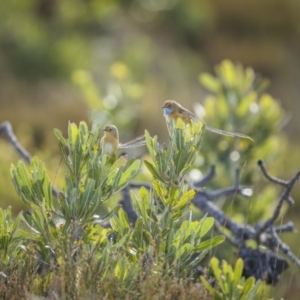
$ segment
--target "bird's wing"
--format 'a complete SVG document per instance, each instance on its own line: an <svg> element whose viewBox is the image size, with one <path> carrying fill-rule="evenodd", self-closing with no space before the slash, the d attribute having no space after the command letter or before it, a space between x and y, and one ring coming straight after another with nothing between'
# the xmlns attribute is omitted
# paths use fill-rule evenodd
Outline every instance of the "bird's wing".
<svg viewBox="0 0 300 300"><path fill-rule="evenodd" d="M119 149L126 148L133 148L143 146L146 144L145 138L142 134L142 136L140 136L128 142L123 144L119 144Z"/></svg>
<svg viewBox="0 0 300 300"><path fill-rule="evenodd" d="M210 131L221 135L234 137L238 137L242 138L249 139L252 141L253 141L253 139L246 135L239 133L237 133L225 131L211 127L205 124L205 128Z"/></svg>
<svg viewBox="0 0 300 300"><path fill-rule="evenodd" d="M193 118L195 118L195 115L191 112L183 107L179 104L178 103L179 113L182 114L189 116Z"/></svg>

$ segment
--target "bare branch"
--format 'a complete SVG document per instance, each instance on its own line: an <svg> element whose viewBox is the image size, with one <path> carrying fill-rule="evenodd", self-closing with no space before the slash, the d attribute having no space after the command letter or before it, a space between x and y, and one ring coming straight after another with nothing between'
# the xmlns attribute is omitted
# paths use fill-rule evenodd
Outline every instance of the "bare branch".
<svg viewBox="0 0 300 300"><path fill-rule="evenodd" d="M276 221L280 213L284 200L292 199L291 198L290 193L294 185L299 178L300 176L300 171L299 171L288 181L284 181L271 176L268 174L262 161L259 161L258 163L263 173L270 181L280 185L282 185L286 188L283 192L280 197L277 205L275 208L272 216L264 222L259 225L257 229L257 237L268 228Z"/></svg>
<svg viewBox="0 0 300 300"><path fill-rule="evenodd" d="M218 199L218 198L230 195L237 194L244 195L242 196L248 197L253 194L252 193L252 188L250 187L244 187L239 185L240 178L239 177L239 171L237 168L236 172L235 181L235 185L230 187L209 192L201 191L198 193L204 193L206 198L210 201L212 201ZM203 186L203 183L207 183L210 180L214 178L216 174L214 165L210 171L200 182L194 183L190 186L193 187L198 187ZM244 191L248 191L247 193Z"/></svg>
<svg viewBox="0 0 300 300"><path fill-rule="evenodd" d="M279 184L285 187L287 186L288 182L285 181L272 176L268 173L264 164L262 160L260 160L259 159L258 164L261 170L264 175L268 180L277 184Z"/></svg>
<svg viewBox="0 0 300 300"><path fill-rule="evenodd" d="M137 217L137 215L132 205L131 199L129 186L127 185L126 187L121 190L122 195L122 199L119 203L121 204L125 212L127 213L128 217L130 223L134 225L136 221Z"/></svg>
<svg viewBox="0 0 300 300"><path fill-rule="evenodd" d="M294 223L291 221L290 221L287 223L279 226L275 226L274 228L277 233L288 232L296 232L296 230L294 226Z"/></svg>
<svg viewBox="0 0 300 300"><path fill-rule="evenodd" d="M281 273L289 267L288 263L285 259L278 256L275 252L267 250L268 251L261 251L261 249L254 249L247 247L243 246L239 248L238 257L241 257L244 261L244 265L243 274L246 278L252 276L258 279L264 280L268 284L275 284L279 281Z"/></svg>
<svg viewBox="0 0 300 300"><path fill-rule="evenodd" d="M241 225L235 222L225 215L225 213L221 210L207 198L208 193L198 192L193 200L193 204L197 207L204 212L208 213L210 216L214 217L217 222L231 231L237 240L237 244L239 244L240 240L255 239L255 230L253 227L246 225Z"/></svg>
<svg viewBox="0 0 300 300"><path fill-rule="evenodd" d="M194 205L203 211L214 217L216 222L228 229L232 234L233 238L226 236L226 237L231 243L237 247L245 247L245 241L251 239L256 241L260 244L265 246L272 251L280 250L300 268L300 261L290 250L288 246L281 241L276 232L290 232L295 230L292 222L279 226L275 227L274 224L278 217L284 201L291 198L290 193L295 183L300 176L300 170L288 181L284 181L271 176L268 173L262 162L260 160L259 165L263 173L267 179L274 183L279 184L285 187L285 189L282 193L271 217L265 221L254 225L254 226L238 224L230 218L226 216L224 212L211 202L213 200L219 197L237 193L243 194L243 188L239 186L237 179L238 177L238 171L236 175L236 182L234 186L216 191L209 192L199 191L196 195L193 201ZM219 225L217 225L218 231L222 231Z"/></svg>
<svg viewBox="0 0 300 300"><path fill-rule="evenodd" d="M204 184L205 184L215 177L216 174L215 167L216 166L212 166L210 170L200 181L193 183L193 185L196 189L197 188L204 186Z"/></svg>
<svg viewBox="0 0 300 300"><path fill-rule="evenodd" d="M272 237L275 242L280 250L284 253L300 268L300 260L290 251L290 247L287 244L283 243L277 234L277 233L274 227L271 227L271 229Z"/></svg>
<svg viewBox="0 0 300 300"><path fill-rule="evenodd" d="M0 133L3 132L6 136L9 141L12 145L13 147L27 163L30 163L31 159L31 155L27 152L19 142L17 138L12 129L11 123L7 121L6 121L0 124Z"/></svg>
<svg viewBox="0 0 300 300"><path fill-rule="evenodd" d="M2 131L6 136L8 140L12 145L13 147L27 163L30 163L32 158L31 156L19 142L15 134L14 133L10 122L6 121L0 124L0 135ZM52 192L54 196L58 197L60 193L61 192L57 189L53 187L52 188Z"/></svg>

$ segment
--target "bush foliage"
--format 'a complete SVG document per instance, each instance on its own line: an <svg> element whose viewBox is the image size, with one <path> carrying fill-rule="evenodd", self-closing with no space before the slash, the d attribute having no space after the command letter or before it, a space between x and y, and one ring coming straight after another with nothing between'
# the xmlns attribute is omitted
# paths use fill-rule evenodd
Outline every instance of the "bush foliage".
<svg viewBox="0 0 300 300"><path fill-rule="evenodd" d="M159 278L166 284L174 284L176 277L179 284L177 288L190 285L197 277L195 268L210 249L223 242L224 236L209 237L208 234L214 223L213 217L205 217L198 221L192 221L192 213L190 207L195 191L188 188L184 176L193 164L200 146L203 129L200 123L187 132L181 121L170 128L171 136L169 147L161 147L157 142L157 137L152 137L146 132L146 142L152 160L144 162L153 176L153 189L140 188L138 192L131 191L132 203L137 215L135 223L130 223L126 212L118 204L106 215L101 215L101 207L110 197L124 187L138 173L141 163L138 159L127 160L124 156L118 158L105 156L99 148L100 132L99 126L95 125L90 131L85 123L81 122L78 127L74 123L69 124L68 137L64 138L59 130L55 132L67 171L65 175L65 185L61 191L53 189L43 163L35 157L27 168L21 159L16 166L12 165L11 173L15 188L21 199L31 209L24 217L21 213L16 220L12 220L10 210L2 211L3 240L3 275L6 279L18 274L31 272L31 285L24 288L23 292L74 299L83 296L95 297L104 294L109 298L121 298L133 293L136 298L145 297L143 290L144 281L154 282ZM2 298L12 297L10 288L3 290ZM157 293L157 287L153 287L153 294ZM7 287L7 280L1 283Z"/></svg>

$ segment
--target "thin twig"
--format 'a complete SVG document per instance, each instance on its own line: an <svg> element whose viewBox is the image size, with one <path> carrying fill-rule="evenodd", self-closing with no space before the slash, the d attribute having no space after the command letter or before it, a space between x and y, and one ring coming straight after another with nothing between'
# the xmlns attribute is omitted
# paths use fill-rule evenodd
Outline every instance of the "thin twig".
<svg viewBox="0 0 300 300"><path fill-rule="evenodd" d="M260 160L259 159L258 164L261 170L264 175L268 180L277 184L279 184L285 187L287 186L288 182L277 178L273 176L270 175L267 171L262 160Z"/></svg>
<svg viewBox="0 0 300 300"><path fill-rule="evenodd" d="M279 249L284 253L300 268L300 260L291 252L290 248L287 244L283 243L277 234L277 233L274 228L271 228L272 232L272 236L275 242L276 243L277 243Z"/></svg>
<svg viewBox="0 0 300 300"><path fill-rule="evenodd" d="M284 200L291 199L290 193L294 185L299 178L300 176L300 171L297 172L289 181L285 181L281 180L269 175L267 172L265 167L261 160L258 163L263 173L270 181L275 183L276 184L282 185L286 188L285 189L281 195L277 204L271 217L264 222L260 224L260 225L257 229L257 236L258 236L273 224L277 219L280 213Z"/></svg>
<svg viewBox="0 0 300 300"><path fill-rule="evenodd" d="M3 132L6 136L9 141L12 145L13 147L27 163L30 163L31 159L31 156L19 142L17 138L12 129L11 123L7 121L6 121L0 124L0 133Z"/></svg>
<svg viewBox="0 0 300 300"><path fill-rule="evenodd" d="M291 221L290 221L285 224L279 226L275 226L274 228L277 233L288 232L296 232L296 230L294 226L294 223Z"/></svg>

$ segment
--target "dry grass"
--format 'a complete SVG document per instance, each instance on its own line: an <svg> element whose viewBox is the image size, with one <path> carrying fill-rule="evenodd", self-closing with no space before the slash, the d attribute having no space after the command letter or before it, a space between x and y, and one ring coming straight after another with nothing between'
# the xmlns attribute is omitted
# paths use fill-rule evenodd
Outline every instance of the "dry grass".
<svg viewBox="0 0 300 300"><path fill-rule="evenodd" d="M41 274L33 273L34 265L25 265L21 268L15 266L15 269L9 278L1 277L0 284L0 298L13 300L16 299L25 299L32 300L45 299L49 300L60 299L72 299L77 300L101 299L105 300L116 299L139 299L143 300L158 299L171 300L181 299L210 300L212 298L198 281L194 282L169 276L162 277L158 275L152 275L142 274L139 280L133 281L131 287L127 289L120 283L113 273L106 275L104 281L101 275L94 272L93 267L86 264L82 272L77 272L77 276L73 273L60 271L58 268L50 268L48 271Z"/></svg>

